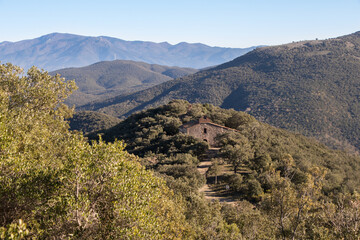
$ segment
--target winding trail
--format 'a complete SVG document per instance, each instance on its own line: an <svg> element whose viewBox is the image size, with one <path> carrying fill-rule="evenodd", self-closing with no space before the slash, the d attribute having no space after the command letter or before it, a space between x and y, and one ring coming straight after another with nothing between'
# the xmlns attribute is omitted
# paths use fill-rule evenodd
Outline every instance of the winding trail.
<svg viewBox="0 0 360 240"><path fill-rule="evenodd" d="M230 204L235 204L236 200L232 198L227 197L219 196L218 192L214 191L209 184L205 183L198 191L204 194L205 199L207 199L211 201L215 201L217 200L220 202ZM217 150L211 149L210 148L207 154L208 156L206 161L201 161L198 166L197 168L199 172L203 175L206 175L206 173L208 169L211 165L212 164L211 159L216 151Z"/></svg>

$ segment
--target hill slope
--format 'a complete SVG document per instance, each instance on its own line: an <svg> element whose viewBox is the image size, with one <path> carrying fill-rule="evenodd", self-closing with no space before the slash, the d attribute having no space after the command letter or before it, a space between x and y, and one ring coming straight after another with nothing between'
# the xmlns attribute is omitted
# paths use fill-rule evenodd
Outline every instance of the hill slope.
<svg viewBox="0 0 360 240"><path fill-rule="evenodd" d="M117 60L113 61L106 61L93 64L89 66L78 68L69 68L57 70L50 74L54 75L57 73L69 80L74 79L79 89L67 100L67 104L79 106L94 100L107 98L116 95L139 91L170 80L197 72L197 69L164 66L140 62L121 60Z"/></svg>
<svg viewBox="0 0 360 240"><path fill-rule="evenodd" d="M88 111L83 111L75 113L71 119L68 119L70 127L70 130L75 130L80 131L84 133L88 133L105 129L109 128L119 123L120 121L118 118L114 117L104 114L96 112Z"/></svg>
<svg viewBox="0 0 360 240"><path fill-rule="evenodd" d="M256 157L268 154L274 163L278 161L288 154L292 156L297 166L305 172L315 165L323 167L327 169L328 191L351 191L360 186L358 173L360 168L360 157L351 155L341 151L332 150L315 140L307 138L299 134L295 134L263 123L246 113L233 110L227 110L208 104L190 104L186 101L180 100L175 100L166 105L140 112L132 115L113 127L99 132L104 140L109 141L120 139L125 141L127 151L140 156L153 156L153 154L172 156L190 153L200 158L204 151L204 145L208 146L206 142L187 135L178 130L181 125L194 120L196 121L202 116L207 115L214 123L237 129L240 139L248 141L248 148L245 143L241 146L242 151L252 152L248 164L256 164ZM235 136L230 137L228 143L237 141ZM90 134L89 139L97 138L98 134ZM245 165L246 160L242 160Z"/></svg>
<svg viewBox="0 0 360 240"><path fill-rule="evenodd" d="M246 113L223 109L207 104L193 104L180 100L176 100L166 105L134 114L115 126L103 132L103 139L111 141L116 138L125 140L127 150L142 157L141 162L164 178L171 189L186 201L188 219L197 216L201 221L192 221L191 227L196 228L195 232L201 232L201 227L205 218L212 226L221 218L215 211L204 208L205 204L193 193L200 192L205 180L217 194L232 200L226 203L217 203L211 205L221 210L222 216L231 224L236 224L242 236L218 236L206 228L207 235L202 235L199 239L319 239L323 236L327 239L357 239L360 228L352 224L358 215L359 194L358 196L359 184L360 157L351 155L341 151L332 150L312 139L261 123ZM207 151L207 142L194 138L179 131L179 126L190 121L196 120L205 115L215 123L238 129L217 136L220 149L217 154L215 149ZM200 174L199 168L203 169L203 159L213 162L205 175ZM198 127L197 131L211 135L211 130L204 132L205 127ZM344 224L350 224L352 230L348 231ZM320 235L313 230L321 229ZM219 182L213 181L215 175Z"/></svg>
<svg viewBox="0 0 360 240"><path fill-rule="evenodd" d="M175 45L172 45L166 42L159 43L140 41L128 41L104 36L98 37L92 37L58 33L53 33L38 38L16 42L4 42L0 43L0 59L3 63L8 62L18 65L26 69L34 65L49 71L69 67L81 67L102 61L106 61L119 59L126 60L143 61L148 63L172 66L199 68L217 65L229 61L254 49L255 47L246 48L242 49L238 48L231 48L211 47L200 43L192 44L183 42Z"/></svg>
<svg viewBox="0 0 360 240"><path fill-rule="evenodd" d="M304 134L308 136L314 136L332 147L346 148L351 151L360 150L360 31L353 34L333 39L317 41L307 41L271 47L260 48L223 65L157 86L141 92L124 97L116 97L100 103L86 106L86 109L91 109L118 116L128 115L142 109L163 104L172 99L185 99L191 102L211 103L226 108L233 108L237 110L245 110L258 119L276 126Z"/></svg>

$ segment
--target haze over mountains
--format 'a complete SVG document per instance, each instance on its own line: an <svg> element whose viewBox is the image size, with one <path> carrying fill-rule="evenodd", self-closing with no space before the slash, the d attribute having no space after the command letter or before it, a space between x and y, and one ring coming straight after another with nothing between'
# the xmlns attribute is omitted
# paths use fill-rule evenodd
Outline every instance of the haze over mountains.
<svg viewBox="0 0 360 240"><path fill-rule="evenodd" d="M172 99L183 99L193 102L209 103L226 108L247 111L258 119L279 127L302 133L308 136L314 136L333 147L344 148L354 152L360 150L360 32L333 39L298 42L279 46L259 48L243 56L215 68L193 74L177 80L167 82L143 91L126 96L120 96L104 101L87 105L83 109L95 110L116 116L127 116L136 111L166 103Z"/></svg>
<svg viewBox="0 0 360 240"><path fill-rule="evenodd" d="M190 68L171 67L132 61L122 60L116 60L114 61L106 61L93 64L89 66L78 68L69 68L57 70L50 74L54 75L58 72L61 76L68 80L74 79L78 88L67 100L66 104L80 106L95 100L104 99L121 94L126 94L145 89L170 80L197 72L198 70Z"/></svg>
<svg viewBox="0 0 360 240"><path fill-rule="evenodd" d="M92 37L69 34L57 33L52 33L38 38L16 42L4 42L0 43L0 61L3 63L9 62L27 69L34 65L49 71L70 67L80 67L85 66L102 61L109 61L118 59L140 61L152 64L157 64L170 66L189 67L198 69L216 65L229 61L252 50L257 47L241 48L232 48L212 47L198 43L192 44L184 42L174 45L172 45L166 42L158 43L143 41L127 41L115 38L103 36L99 37Z"/></svg>

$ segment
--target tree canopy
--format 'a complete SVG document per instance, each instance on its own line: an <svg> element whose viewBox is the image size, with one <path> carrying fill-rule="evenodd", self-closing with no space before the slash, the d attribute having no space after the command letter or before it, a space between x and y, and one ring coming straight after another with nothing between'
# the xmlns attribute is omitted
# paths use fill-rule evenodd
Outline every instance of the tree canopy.
<svg viewBox="0 0 360 240"><path fill-rule="evenodd" d="M124 140L128 151L141 157L144 165L163 176L169 187L186 200L186 219L198 227L198 232L207 227L207 223L198 219L205 217L210 221L227 227L235 225L240 236L246 239L337 239L343 234L350 239L357 239L360 229L356 223L357 205L359 201L357 192L360 188L358 177L360 166L360 157L341 151L335 151L312 139L261 123L247 113L222 109L209 104L192 104L183 100L175 100L165 105L134 114L112 128L99 132L105 140L111 142L118 138ZM229 185L228 194L238 201L232 206L222 206L220 213L214 211L215 205L209 207L194 193L205 181L204 176L199 175L196 167L201 160L208 159L206 144L202 139L197 139L179 132L179 126L205 115L215 123L237 129L217 136L220 149L217 158L221 158L208 173L216 177L219 184L213 188ZM215 165L221 163L223 170ZM227 168L231 171L220 172ZM210 211L213 215L207 215Z"/></svg>
<svg viewBox="0 0 360 240"><path fill-rule="evenodd" d="M19 67L8 64L0 66L0 227L0 238L9 239L20 239L24 237L35 239L64 238L119 239L172 239L183 238L191 232L186 224L182 203L175 198L163 180L142 167L136 157L127 153L122 142L106 143L101 141L90 144L80 134L69 131L68 121L63 120L71 116L72 110L62 104L65 99L75 88L74 81L66 82L58 75L52 76L33 67L24 75Z"/></svg>

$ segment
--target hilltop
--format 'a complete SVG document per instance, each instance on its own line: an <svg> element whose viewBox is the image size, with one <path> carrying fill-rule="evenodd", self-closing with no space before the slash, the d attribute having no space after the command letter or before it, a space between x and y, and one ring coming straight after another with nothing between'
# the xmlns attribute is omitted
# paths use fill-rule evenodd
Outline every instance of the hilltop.
<svg viewBox="0 0 360 240"><path fill-rule="evenodd" d="M142 157L146 156L150 153L169 156L184 153L190 153L199 157L205 150L208 143L199 139L195 139L179 131L180 126L191 121L196 121L202 116L207 116L213 123L234 129L249 141L249 148L241 150L255 153L250 156L257 156L268 154L274 161L278 160L285 155L289 154L293 157L296 164L305 171L312 165L321 166L327 169L328 178L334 188L344 190L349 187L351 192L359 180L353 180L358 178L356 173L360 168L360 158L341 151L332 150L315 140L274 127L259 121L247 113L230 109L224 109L208 104L192 104L183 100L174 100L167 104L136 113L130 116L113 127L96 132L89 135L90 139L97 139L97 134L101 134L103 140L112 142L116 139L120 139L126 142L126 150L137 155ZM336 176L338 186L334 186L332 175ZM249 160L250 163L255 161L254 157ZM230 142L236 141L234 137ZM343 176L341 182L339 176Z"/></svg>
<svg viewBox="0 0 360 240"><path fill-rule="evenodd" d="M154 64L148 64L143 62L139 62L123 60L117 60L113 61L105 61L96 63L89 66L78 68L69 68L57 70L50 73L52 75L59 74L66 79L70 80L74 79L78 87L77 91L69 97L66 101L68 105L73 105L80 106L95 100L104 99L121 94L127 94L148 88L167 81L197 72L198 70L190 68L185 68L165 66Z"/></svg>
<svg viewBox="0 0 360 240"><path fill-rule="evenodd" d="M199 72L173 81L164 83L146 90L126 96L120 96L101 102L87 105L83 108L107 113L116 116L127 116L137 111L166 103L172 99L184 99L192 103L198 102L209 103L226 108L245 111L260 120L278 127L315 137L332 147L344 149L354 152L360 150L360 60L360 32L332 39L297 42L278 46L258 48L234 60L208 70Z"/></svg>
<svg viewBox="0 0 360 240"><path fill-rule="evenodd" d="M207 182L207 192L212 191L211 198L219 200L221 205L221 215L230 223L236 224L245 239L280 239L282 235L290 239L317 239L324 232L327 239L338 239L342 236L358 236L358 226L351 223L358 212L358 205L360 198L357 192L360 186L359 182L360 158L341 151L332 150L312 139L264 124L246 113L233 110L227 110L208 104L191 104L183 100L173 100L169 104L136 113L109 129L99 132L104 140L112 142L116 139L122 139L126 144L126 150L140 157L142 164L164 178L171 189L187 201L190 219L212 210L204 208L203 187ZM196 138L180 131L182 125L195 121L205 115L215 124L236 129L217 135L218 148L208 149L208 143L201 138ZM199 126L198 132L212 134L209 126ZM200 172L205 162L211 164L205 174ZM342 227L346 222L353 231L347 231ZM191 225L198 229L202 222ZM221 201L219 196L226 196L226 201ZM206 216L214 221L212 213ZM89 138L97 138L94 134L90 134ZM200 193L200 198L193 194ZM231 239L218 237L214 239ZM214 150L219 152L213 156ZM219 180L214 181L214 176ZM322 229L319 234L318 229Z"/></svg>
<svg viewBox="0 0 360 240"><path fill-rule="evenodd" d="M189 67L198 69L223 63L233 59L250 51L256 47L242 48L232 48L212 47L198 43L193 44L184 42L173 45L166 42L158 43L143 41L127 41L120 39L105 36L93 37L61 33L52 33L38 38L16 42L4 42L0 43L0 61L3 63L10 62L23 68L27 69L34 65L49 71L70 67L80 67L85 66L102 61L108 61L120 59L125 60L143 61L152 64L157 64L170 66Z"/></svg>

